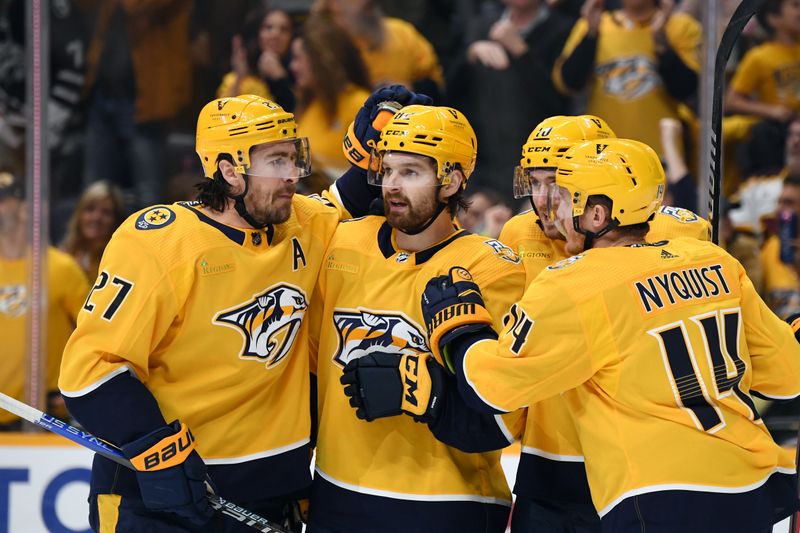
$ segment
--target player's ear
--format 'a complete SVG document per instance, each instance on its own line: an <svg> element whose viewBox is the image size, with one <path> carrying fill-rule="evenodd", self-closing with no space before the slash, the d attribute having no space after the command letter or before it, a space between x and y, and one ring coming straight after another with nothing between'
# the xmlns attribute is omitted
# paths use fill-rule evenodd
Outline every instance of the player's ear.
<svg viewBox="0 0 800 533"><path fill-rule="evenodd" d="M587 207L589 222L591 227L587 229L594 232L598 231L607 226L610 221L610 209L605 205L601 203L597 203Z"/></svg>
<svg viewBox="0 0 800 533"><path fill-rule="evenodd" d="M241 182L241 177L236 173L234 165L229 161L225 159L221 159L218 163L218 168L221 175L229 185L233 193L236 194L240 191L243 185Z"/></svg>
<svg viewBox="0 0 800 533"><path fill-rule="evenodd" d="M450 197L457 193L461 189L465 179L464 175L460 169L456 169L449 175L450 179L448 184L442 186L440 192L440 197L442 201L446 201Z"/></svg>

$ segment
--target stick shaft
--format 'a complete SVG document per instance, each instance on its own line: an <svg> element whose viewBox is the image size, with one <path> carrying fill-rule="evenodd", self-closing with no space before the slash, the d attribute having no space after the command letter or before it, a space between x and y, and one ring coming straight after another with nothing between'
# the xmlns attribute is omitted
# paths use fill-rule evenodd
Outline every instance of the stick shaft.
<svg viewBox="0 0 800 533"><path fill-rule="evenodd" d="M95 436L47 414L33 407L0 392L0 408L5 410L49 431L66 438L129 469L134 469L130 462L117 447L100 439ZM264 533L288 533L285 529L256 514L249 511L213 494L207 494L208 501L212 508L216 511Z"/></svg>

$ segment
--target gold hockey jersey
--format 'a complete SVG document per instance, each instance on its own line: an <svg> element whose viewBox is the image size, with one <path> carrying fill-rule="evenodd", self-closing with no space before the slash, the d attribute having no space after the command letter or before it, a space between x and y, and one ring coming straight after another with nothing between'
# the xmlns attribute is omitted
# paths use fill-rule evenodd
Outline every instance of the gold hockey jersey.
<svg viewBox="0 0 800 533"><path fill-rule="evenodd" d="M357 419L339 382L342 368L351 360L372 352L428 353L425 327L419 303L424 288L431 277L447 273L454 264L468 268L480 285L489 310L498 325L511 304L524 288L524 272L515 253L501 242L457 230L446 239L428 249L414 253L398 249L391 228L383 217L372 216L342 223L328 248L310 313L312 357L316 356L319 398L319 426L316 461L317 475L340 488L359 493L405 500L428 501L471 501L511 505L510 493L500 463L500 451L475 454L461 452L436 440L427 426L404 415L367 422ZM510 442L518 428L512 427L520 415L513 414L504 421L498 419Z"/></svg>
<svg viewBox="0 0 800 533"><path fill-rule="evenodd" d="M155 397L166 421L178 419L187 424L196 438L198 451L208 465L234 464L279 454L309 443L311 418L300 414L309 412L309 368L305 316L327 245L339 220L338 212L316 200L295 195L289 221L261 230L232 228L210 218L193 202L151 207L131 216L116 232L104 254L98 279L80 314L77 329L66 347L59 384L64 396L83 396L122 372L131 372L141 380Z"/></svg>
<svg viewBox="0 0 800 533"><path fill-rule="evenodd" d="M24 400L25 381L27 374L27 324L30 308L30 292L28 282L29 261L25 259L11 261L0 259L0 331L3 339L4 355L0 364L0 391L19 400ZM89 290L89 283L80 267L71 256L50 246L47 251L47 348L44 369L46 373L45 387L47 391L57 390L57 382L63 349L76 324L78 313ZM18 417L0 409L0 424L10 423Z"/></svg>
<svg viewBox="0 0 800 533"><path fill-rule="evenodd" d="M486 404L507 412L562 393L575 422L595 506L601 516L630 495L676 489L717 492L744 492L762 484L773 472L794 472L793 455L775 444L754 407L750 390L779 399L800 395L800 348L789 326L771 312L757 294L740 264L718 246L687 237L641 246L592 249L547 267L527 289L522 300L511 309L516 319L503 330L498 341L477 342L465 354L462 370L471 389ZM519 328L519 321L528 321L530 328Z"/></svg>
<svg viewBox="0 0 800 533"><path fill-rule="evenodd" d="M524 432L522 436L522 452L554 460L572 462L583 462L583 456L573 422L566 403L560 394L528 406ZM545 267L567 257L564 247L566 241L549 239L540 228L536 213L531 210L514 217L506 223L498 240L516 249L525 268L527 287ZM708 241L710 234L710 223L690 210L669 206L662 206L650 223L650 230L647 235L647 241L654 242L675 237L686 236Z"/></svg>

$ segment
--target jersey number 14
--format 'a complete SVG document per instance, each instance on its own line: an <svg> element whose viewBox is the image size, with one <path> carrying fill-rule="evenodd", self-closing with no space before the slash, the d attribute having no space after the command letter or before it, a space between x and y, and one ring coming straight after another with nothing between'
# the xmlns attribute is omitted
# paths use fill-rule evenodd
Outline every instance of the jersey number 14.
<svg viewBox="0 0 800 533"><path fill-rule="evenodd" d="M726 425L716 401L734 395L749 410L751 421L760 418L752 399L739 386L746 369L746 362L738 355L741 323L740 308L735 308L697 315L689 318L700 330L704 345L701 350L696 350L689 341L687 323L682 320L648 331L659 343L664 364L678 405L689 413L698 428L712 434ZM699 357L703 357L711 371L711 389L707 386L701 374Z"/></svg>

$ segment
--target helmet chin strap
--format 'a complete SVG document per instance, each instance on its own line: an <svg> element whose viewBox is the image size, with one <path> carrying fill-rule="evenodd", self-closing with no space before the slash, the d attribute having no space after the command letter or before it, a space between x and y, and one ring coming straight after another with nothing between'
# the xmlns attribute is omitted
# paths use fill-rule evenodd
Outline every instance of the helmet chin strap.
<svg viewBox="0 0 800 533"><path fill-rule="evenodd" d="M597 238L601 237L619 225L616 222L612 221L599 232L593 232L580 228L578 216L573 216L573 227L575 231L585 236L584 247L584 251L592 248Z"/></svg>
<svg viewBox="0 0 800 533"><path fill-rule="evenodd" d="M247 210L244 202L244 198L249 189L249 180L247 174L242 174L245 186L243 191L241 194L228 196L234 200L234 208L241 218L254 228L262 229L270 224L264 224L257 222Z"/></svg>

